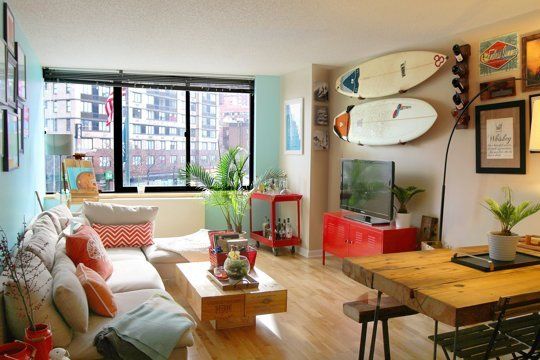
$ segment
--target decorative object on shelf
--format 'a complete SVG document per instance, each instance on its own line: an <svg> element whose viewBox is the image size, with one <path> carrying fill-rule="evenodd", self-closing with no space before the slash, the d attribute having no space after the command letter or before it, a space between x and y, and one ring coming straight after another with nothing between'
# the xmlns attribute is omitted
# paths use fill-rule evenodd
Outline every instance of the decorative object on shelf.
<svg viewBox="0 0 540 360"><path fill-rule="evenodd" d="M437 233L438 219L434 217L428 216L423 215L421 220L420 235L420 242L433 242L437 241Z"/></svg>
<svg viewBox="0 0 540 360"><path fill-rule="evenodd" d="M511 97L516 95L516 80L514 76L510 78L494 81L480 83L480 89L481 91L489 87L489 91L483 92L481 96L482 101L500 98L505 97Z"/></svg>
<svg viewBox="0 0 540 360"><path fill-rule="evenodd" d="M10 171L18 168L20 159L19 146L19 119L17 115L6 109L3 110L4 138L4 151L5 149L3 165L4 171Z"/></svg>
<svg viewBox="0 0 540 360"><path fill-rule="evenodd" d="M16 78L17 70L17 62L15 58L11 54L7 54L6 71L6 102L11 108L15 109L17 106L17 85L16 81L17 77Z"/></svg>
<svg viewBox="0 0 540 360"><path fill-rule="evenodd" d="M284 126L284 136L285 140L284 143L285 147L284 152L286 154L299 155L303 154L303 98L294 99L285 101L284 108L285 125Z"/></svg>
<svg viewBox="0 0 540 360"><path fill-rule="evenodd" d="M525 80L522 85L522 92L531 91L540 89L540 33L522 37L522 76Z"/></svg>
<svg viewBox="0 0 540 360"><path fill-rule="evenodd" d="M323 150L327 150L329 146L329 142L328 131L326 130L314 130L313 141L313 149L317 151Z"/></svg>
<svg viewBox="0 0 540 360"><path fill-rule="evenodd" d="M452 85L455 92L452 98L455 105L455 107L452 112L454 119L458 116L460 111L464 108L468 101L469 83L469 73L468 64L471 53L471 49L469 44L461 45L455 44L452 49L455 59L455 64L452 68L452 72L455 76L452 80ZM462 118L458 126L459 129L467 129L470 118L467 112Z"/></svg>
<svg viewBox="0 0 540 360"><path fill-rule="evenodd" d="M313 100L317 102L327 102L329 99L329 92L328 83L324 81L316 81L314 82L313 95Z"/></svg>
<svg viewBox="0 0 540 360"><path fill-rule="evenodd" d="M529 148L530 152L535 153L540 152L540 94L536 94L529 97L530 114L530 137Z"/></svg>
<svg viewBox="0 0 540 360"><path fill-rule="evenodd" d="M399 208L397 208L396 219L396 228L407 228L411 226L411 220L412 214L408 213L407 205L412 198L416 195L426 191L423 189L417 188L416 186L400 187L397 185L393 185L392 192L400 204Z"/></svg>
<svg viewBox="0 0 540 360"><path fill-rule="evenodd" d="M25 343L21 341L16 340L12 342L0 345L0 360L34 360L36 353L36 349L32 345Z"/></svg>
<svg viewBox="0 0 540 360"><path fill-rule="evenodd" d="M223 266L225 261L227 257L228 251L223 249L219 244L220 239L238 239L239 235L232 231L211 231L207 234L209 234L210 243L209 252L209 257L212 267ZM253 247L248 245L245 249L240 251L240 255L245 256L248 260L252 269L255 265L257 250Z"/></svg>
<svg viewBox="0 0 540 360"><path fill-rule="evenodd" d="M6 56L8 52L7 47L4 40L1 40L0 43L0 104L6 104L7 100L7 88L6 83L7 69Z"/></svg>
<svg viewBox="0 0 540 360"><path fill-rule="evenodd" d="M246 256L240 255L240 250L239 252L234 246L231 251L229 251L227 258L225 261L223 266L231 282L239 282L249 273L250 269L250 265L248 260Z"/></svg>
<svg viewBox="0 0 540 360"><path fill-rule="evenodd" d="M324 105L325 106L315 106L314 111L314 121L315 125L326 126L329 124L329 121L328 106Z"/></svg>
<svg viewBox="0 0 540 360"><path fill-rule="evenodd" d="M504 187L503 190L505 199L503 203L499 203L491 198L486 199L483 206L493 214L496 220L500 222L501 228L499 232L492 231L488 235L489 257L494 260L505 261L511 261L515 259L517 246L520 236L512 232L513 227L526 218L540 211L540 203L532 204L528 200L516 206L512 202L512 190L508 187Z"/></svg>
<svg viewBox="0 0 540 360"><path fill-rule="evenodd" d="M518 41L518 34L516 33L509 34L498 36L491 39L480 42L479 50L480 54L480 76L492 75L501 72L505 72L518 69L519 52Z"/></svg>
<svg viewBox="0 0 540 360"><path fill-rule="evenodd" d="M386 55L365 62L355 67L338 77L336 81L336 90L343 95L363 99L381 97L404 92L428 79L444 65L448 59L447 55L425 51L405 51Z"/></svg>
<svg viewBox="0 0 540 360"><path fill-rule="evenodd" d="M361 145L389 145L402 144L420 137L431 128L437 118L437 113L431 105L421 100L408 98L394 98L367 102L360 105L349 106L346 111L338 115L334 120L333 132L342 140Z"/></svg>
<svg viewBox="0 0 540 360"><path fill-rule="evenodd" d="M0 259L2 267L5 272L5 279L3 285L4 291L11 298L20 299L22 309L19 315L22 321L26 321L28 325L25 332L25 342L31 344L36 350L35 360L48 360L48 354L52 348L52 334L48 325L37 322L33 314L43 306L45 299L34 296L40 288L47 285L37 282L41 267L36 267L33 258L33 253L23 250L23 245L24 235L19 233L17 240L13 249L10 249L10 245L4 230L0 227ZM26 229L26 223L22 226Z"/></svg>
<svg viewBox="0 0 540 360"><path fill-rule="evenodd" d="M242 224L245 213L249 206L249 200L260 184L272 178L277 178L283 175L282 170L272 169L268 169L259 177L255 179L250 190L244 189L244 182L247 177L246 167L249 162L249 155L242 147L234 147L221 155L216 166L217 170L211 172L197 164L191 163L187 165L185 169L180 170L180 178L185 180L189 184L204 191L203 195L207 204L219 208L224 216L227 226L227 230L233 230L238 233L242 233L243 229Z"/></svg>
<svg viewBox="0 0 540 360"><path fill-rule="evenodd" d="M9 52L13 55L15 55L15 20L13 14L11 10L6 2L4 2L4 15L3 19L4 29L4 39L7 45Z"/></svg>
<svg viewBox="0 0 540 360"><path fill-rule="evenodd" d="M525 136L526 131L525 122L525 100L477 106L476 111L476 173L483 173L514 174L526 174L526 162L525 149L526 145Z"/></svg>
<svg viewBox="0 0 540 360"><path fill-rule="evenodd" d="M222 290L225 291L235 290L250 289L257 289L259 286L259 282L253 277L249 274L239 280L233 280L229 278L226 272L223 267L218 267L213 269L208 270L208 278ZM218 270L218 274L216 274L216 269L223 269L219 271Z"/></svg>
<svg viewBox="0 0 540 360"><path fill-rule="evenodd" d="M24 101L26 100L26 83L27 79L26 74L26 56L20 44L17 41L16 46L16 53L17 67L18 65L17 72L17 82L18 94L19 100Z"/></svg>

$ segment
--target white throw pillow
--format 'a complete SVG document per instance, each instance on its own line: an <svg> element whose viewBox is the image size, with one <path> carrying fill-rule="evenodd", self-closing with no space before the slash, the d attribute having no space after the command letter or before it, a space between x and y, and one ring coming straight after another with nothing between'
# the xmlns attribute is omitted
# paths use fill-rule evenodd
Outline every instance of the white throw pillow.
<svg viewBox="0 0 540 360"><path fill-rule="evenodd" d="M75 331L84 333L88 331L89 313L89 307L85 292L80 282L75 274L67 269L63 268L56 272L53 279L53 295L54 303L66 322Z"/></svg>
<svg viewBox="0 0 540 360"><path fill-rule="evenodd" d="M141 224L148 222L154 222L158 211L158 207L148 206L127 206L112 204L93 202L84 202L82 210L83 215L89 220L91 224L97 223L107 225Z"/></svg>
<svg viewBox="0 0 540 360"><path fill-rule="evenodd" d="M48 231L42 231L34 233L35 232L28 231L25 236L23 243L23 249L31 252L39 258L40 258L43 263L50 272L54 266L55 249L57 241L57 236Z"/></svg>
<svg viewBox="0 0 540 360"><path fill-rule="evenodd" d="M28 266L29 271L28 275L31 290L30 297L33 304L43 304L38 309L34 309L34 319L36 323L44 323L50 326L53 335L53 343L55 347L66 347L71 342L72 336L72 331L58 312L54 305L52 296L53 285L52 276L40 259L31 252L25 251L24 258ZM25 329L28 325L24 310L23 302L16 289L16 284L12 279L7 279L4 288L4 297L7 322L11 334L18 340L24 340Z"/></svg>
<svg viewBox="0 0 540 360"><path fill-rule="evenodd" d="M63 204L61 204L52 208L47 211L53 214L58 217L61 227L62 230L65 229L69 222L73 217L73 215L67 206Z"/></svg>

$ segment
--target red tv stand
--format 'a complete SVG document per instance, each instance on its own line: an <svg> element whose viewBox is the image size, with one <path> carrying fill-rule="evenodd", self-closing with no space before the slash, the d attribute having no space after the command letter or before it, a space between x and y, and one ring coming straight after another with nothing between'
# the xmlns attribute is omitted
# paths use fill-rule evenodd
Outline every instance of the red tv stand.
<svg viewBox="0 0 540 360"><path fill-rule="evenodd" d="M325 263L325 253L328 252L340 258L349 257L374 255L381 254L398 252L413 251L417 249L417 242L416 240L417 228L403 228L399 229L391 226L373 226L345 218L344 216L350 212L340 211L338 212L329 212L324 214L323 247L323 266Z"/></svg>

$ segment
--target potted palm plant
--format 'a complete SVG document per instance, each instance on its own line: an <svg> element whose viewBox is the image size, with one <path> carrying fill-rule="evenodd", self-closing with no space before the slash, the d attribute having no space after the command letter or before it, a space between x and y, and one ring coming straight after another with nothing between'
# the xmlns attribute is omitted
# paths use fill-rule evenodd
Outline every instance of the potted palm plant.
<svg viewBox="0 0 540 360"><path fill-rule="evenodd" d="M273 169L269 169L261 176L256 179L250 189L244 186L244 182L247 177L247 167L249 156L243 148L239 147L235 147L230 149L222 155L220 157L215 171L210 171L197 164L191 163L187 165L185 169L180 170L180 177L186 180L187 183L204 191L205 200L208 205L218 207L221 211L227 225L227 230L236 232L241 234L243 230L242 224L244 216L249 206L249 200L253 192L263 183L273 178L278 178L284 174L281 170Z"/></svg>
<svg viewBox="0 0 540 360"><path fill-rule="evenodd" d="M415 187L416 186L401 187L394 185L392 189L392 192L398 201L400 205L397 209L396 218L396 228L405 228L410 227L411 223L411 217L412 215L408 212L407 205L412 198L417 194L424 192L426 190Z"/></svg>
<svg viewBox="0 0 540 360"><path fill-rule="evenodd" d="M503 190L505 198L504 202L500 203L490 198L486 199L483 206L490 211L499 222L501 227L500 231L493 231L488 233L488 237L489 257L494 260L505 261L514 261L516 254L517 244L520 237L516 234L512 232L513 227L526 218L540 211L540 203L532 204L528 201L523 202L517 206L512 203L512 190L508 187L504 187Z"/></svg>

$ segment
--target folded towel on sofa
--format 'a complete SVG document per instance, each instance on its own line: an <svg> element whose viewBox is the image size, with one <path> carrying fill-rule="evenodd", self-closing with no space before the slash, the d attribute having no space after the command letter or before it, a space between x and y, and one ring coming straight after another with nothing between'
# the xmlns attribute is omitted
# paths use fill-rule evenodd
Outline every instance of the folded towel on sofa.
<svg viewBox="0 0 540 360"><path fill-rule="evenodd" d="M188 331L195 328L195 321L171 298L161 295L155 295L133 310L122 315L115 321L96 335L94 343L99 353L108 359L167 359L182 336Z"/></svg>
<svg viewBox="0 0 540 360"><path fill-rule="evenodd" d="M154 240L155 246L159 249L181 254L182 252L189 251L206 250L210 245L208 234L208 230L202 229L194 233L183 236L178 237L156 238Z"/></svg>

